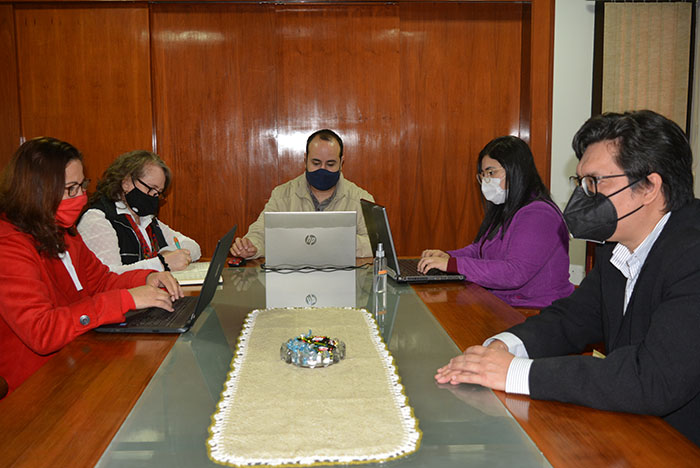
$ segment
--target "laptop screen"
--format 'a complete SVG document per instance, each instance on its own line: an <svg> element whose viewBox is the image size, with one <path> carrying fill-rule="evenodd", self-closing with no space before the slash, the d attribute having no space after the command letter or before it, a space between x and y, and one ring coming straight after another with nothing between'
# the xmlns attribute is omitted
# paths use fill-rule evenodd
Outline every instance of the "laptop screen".
<svg viewBox="0 0 700 468"><path fill-rule="evenodd" d="M326 211L321 212L265 212L265 266L274 268L311 266L316 267L330 266L339 267L355 266L356 248L357 214L353 211Z"/></svg>
<svg viewBox="0 0 700 468"><path fill-rule="evenodd" d="M371 202L362 198L361 203L364 217L373 253L376 252L378 243L382 242L387 262L387 267L397 273L399 273L398 261L385 207Z"/></svg>

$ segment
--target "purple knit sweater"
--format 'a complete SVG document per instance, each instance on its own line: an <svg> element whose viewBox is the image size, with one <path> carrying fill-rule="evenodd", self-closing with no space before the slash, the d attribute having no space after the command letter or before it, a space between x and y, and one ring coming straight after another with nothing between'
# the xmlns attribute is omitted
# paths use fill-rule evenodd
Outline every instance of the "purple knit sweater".
<svg viewBox="0 0 700 468"><path fill-rule="evenodd" d="M568 231L561 214L554 206L542 201L534 201L523 207L515 214L502 239L500 231L492 240L482 240L458 250L447 251L452 257L449 262L448 269L456 268L468 280L484 287L512 306L520 306L540 308L550 305L554 300L570 295L575 288L569 281Z"/></svg>

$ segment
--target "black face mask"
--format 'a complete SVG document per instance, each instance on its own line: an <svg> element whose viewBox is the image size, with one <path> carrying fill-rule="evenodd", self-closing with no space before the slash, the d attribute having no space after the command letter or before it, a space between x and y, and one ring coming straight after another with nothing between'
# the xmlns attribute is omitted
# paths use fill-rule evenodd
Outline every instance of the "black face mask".
<svg viewBox="0 0 700 468"><path fill-rule="evenodd" d="M631 215L641 209L643 205L619 218L615 207L610 200L611 197L639 182L637 180L608 196L598 193L591 197L587 196L581 187L576 187L563 213L568 230L574 238L602 243L613 236L619 221Z"/></svg>
<svg viewBox="0 0 700 468"><path fill-rule="evenodd" d="M135 186L131 191L125 194L125 199L130 208L139 216L155 215L158 213L159 203L159 197L150 196L140 190Z"/></svg>
<svg viewBox="0 0 700 468"><path fill-rule="evenodd" d="M306 179L309 184L319 190L324 191L328 190L335 186L338 183L340 175L340 171L332 172L322 168L311 172L306 171Z"/></svg>

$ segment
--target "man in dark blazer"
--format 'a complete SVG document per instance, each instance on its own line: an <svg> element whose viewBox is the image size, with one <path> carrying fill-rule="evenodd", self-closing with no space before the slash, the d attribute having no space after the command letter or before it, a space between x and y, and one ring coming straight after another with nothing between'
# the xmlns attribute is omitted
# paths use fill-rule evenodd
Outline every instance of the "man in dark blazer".
<svg viewBox="0 0 700 468"><path fill-rule="evenodd" d="M700 445L700 260L700 201L693 198L692 154L685 134L675 123L649 110L620 114L605 114L589 119L574 137L573 146L579 161L574 179L578 184L563 215L573 236L604 242L596 251L596 264L573 295L555 302L536 316L486 341L483 346L472 346L437 372L436 380L441 383L474 383L513 393L529 394L532 398L568 402L601 409L660 416L695 443ZM605 342L606 358L579 355L589 343Z"/></svg>

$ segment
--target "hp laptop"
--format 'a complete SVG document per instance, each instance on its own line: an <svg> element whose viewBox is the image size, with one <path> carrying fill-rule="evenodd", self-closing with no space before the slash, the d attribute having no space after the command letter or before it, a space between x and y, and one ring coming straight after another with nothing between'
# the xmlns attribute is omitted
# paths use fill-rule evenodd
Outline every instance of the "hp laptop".
<svg viewBox="0 0 700 468"><path fill-rule="evenodd" d="M419 259L415 258L409 259L398 259L396 254L393 240L385 207L376 204L363 199L361 203L365 222L373 251L377 251L377 244L382 242L387 262L387 271L390 277L398 282L417 283L444 281L461 281L465 280L464 275L444 272L436 269L429 270L426 274L418 272L417 266Z"/></svg>
<svg viewBox="0 0 700 468"><path fill-rule="evenodd" d="M121 323L103 325L94 329L99 332L120 333L183 333L189 330L213 298L218 284L221 272L224 267L228 251L233 241L237 226L234 226L224 237L219 240L211 261L199 296L187 296L173 302L174 312L170 312L164 309L154 307L145 309L140 309L127 312L125 321Z"/></svg>
<svg viewBox="0 0 700 468"><path fill-rule="evenodd" d="M265 267L296 269L306 267L341 267L356 266L356 234L357 214L353 211L323 211L319 212L265 212Z"/></svg>

